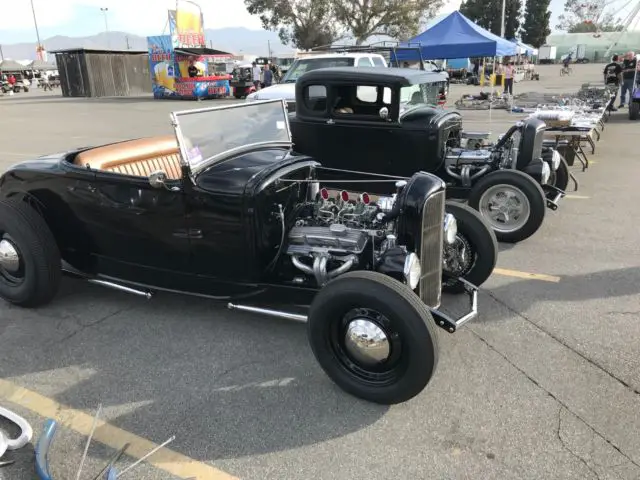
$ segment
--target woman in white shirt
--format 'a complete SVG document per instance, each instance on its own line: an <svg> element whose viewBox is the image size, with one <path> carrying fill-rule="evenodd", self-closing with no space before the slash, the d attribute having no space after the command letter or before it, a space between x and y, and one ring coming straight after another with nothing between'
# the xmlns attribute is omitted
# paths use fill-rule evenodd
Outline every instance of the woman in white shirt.
<svg viewBox="0 0 640 480"><path fill-rule="evenodd" d="M502 71L504 78L504 93L508 93L513 96L513 81L515 69L513 62L509 62L503 66Z"/></svg>

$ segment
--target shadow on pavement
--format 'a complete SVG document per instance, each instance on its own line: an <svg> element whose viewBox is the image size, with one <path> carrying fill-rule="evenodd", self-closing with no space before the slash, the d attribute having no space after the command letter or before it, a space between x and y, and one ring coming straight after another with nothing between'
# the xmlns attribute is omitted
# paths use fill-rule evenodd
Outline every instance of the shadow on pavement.
<svg viewBox="0 0 640 480"><path fill-rule="evenodd" d="M492 289L484 291L495 299L512 309L516 308L510 302L515 289L528 295L517 295L517 312L526 311L535 304L550 302L569 302L626 296L640 293L640 267L629 267L615 270L609 270L581 275L562 276L559 284L553 283L541 282L537 280L522 280ZM482 321L490 322L500 318L484 316ZM640 317L640 305L637 313Z"/></svg>
<svg viewBox="0 0 640 480"><path fill-rule="evenodd" d="M93 414L100 402L109 414L109 423L158 443L176 434L172 448L202 461L212 461L292 449L344 436L373 424L383 416L389 408L359 400L343 392L321 370L308 346L305 325L228 311L212 301L178 295L160 294L149 301L72 280L65 280L63 293L49 307L27 311L8 307L7 314L20 318L20 339L7 330L4 339L16 347L6 349L0 372L19 378L23 387L35 389L30 383L65 381L58 394L48 394L61 404ZM24 349L35 352L25 360ZM94 458L102 455L92 450Z"/></svg>

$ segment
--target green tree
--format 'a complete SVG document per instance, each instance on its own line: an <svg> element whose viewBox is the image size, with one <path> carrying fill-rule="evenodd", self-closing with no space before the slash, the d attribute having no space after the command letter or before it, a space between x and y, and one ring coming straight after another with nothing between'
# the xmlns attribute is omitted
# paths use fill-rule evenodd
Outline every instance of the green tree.
<svg viewBox="0 0 640 480"><path fill-rule="evenodd" d="M551 33L550 26L551 11L549 10L550 0L528 0L522 30L522 41L536 48L538 48L544 44L548 35Z"/></svg>
<svg viewBox="0 0 640 480"><path fill-rule="evenodd" d="M585 22L579 23L573 25L568 29L568 33L594 33L599 31L602 32L608 32L621 31L623 28L623 26L619 24L605 24L597 25L591 22Z"/></svg>
<svg viewBox="0 0 640 480"><path fill-rule="evenodd" d="M614 14L607 10L611 3L601 0L566 0L564 6L564 13L558 18L559 22L556 28L572 33L592 32L601 31L617 31L621 28L619 19L615 18Z"/></svg>
<svg viewBox="0 0 640 480"><path fill-rule="evenodd" d="M370 37L376 35L385 35L398 39L406 39L418 33L421 20L432 16L443 4L443 0L332 0L336 20L355 40L359 46Z"/></svg>
<svg viewBox="0 0 640 480"><path fill-rule="evenodd" d="M501 33L502 9L502 0L463 0L459 10L462 14L482 27L499 36ZM522 6L522 0L506 0L505 7L505 29L504 34L505 38L512 38L518 35L520 27L520 21Z"/></svg>
<svg viewBox="0 0 640 480"><path fill-rule="evenodd" d="M250 14L259 15L264 28L268 30L277 31L282 42L286 44L292 44L298 48L307 50L319 46L331 44L340 37L332 1L328 0L245 0L245 6Z"/></svg>

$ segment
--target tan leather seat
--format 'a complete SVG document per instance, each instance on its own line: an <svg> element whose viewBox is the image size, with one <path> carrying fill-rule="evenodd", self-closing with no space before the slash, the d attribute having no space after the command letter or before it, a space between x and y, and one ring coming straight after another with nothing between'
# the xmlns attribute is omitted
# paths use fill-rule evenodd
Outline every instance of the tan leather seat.
<svg viewBox="0 0 640 480"><path fill-rule="evenodd" d="M132 140L104 146L81 152L73 162L77 165L94 169L135 176L148 177L152 172L160 170L164 171L169 179L181 179L180 153L176 138L172 135L166 135Z"/></svg>

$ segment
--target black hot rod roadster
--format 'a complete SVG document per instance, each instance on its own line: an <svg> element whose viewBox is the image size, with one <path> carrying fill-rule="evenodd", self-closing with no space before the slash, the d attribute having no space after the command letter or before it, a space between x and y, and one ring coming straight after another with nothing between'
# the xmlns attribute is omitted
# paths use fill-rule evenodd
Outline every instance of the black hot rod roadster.
<svg viewBox="0 0 640 480"><path fill-rule="evenodd" d="M343 68L324 68L304 73L296 83L296 112L289 114L295 151L315 157L324 166L408 177L418 171L429 171L446 181L448 197L467 200L470 206L479 211L495 231L498 241L518 242L534 234L544 221L546 206L555 210L568 183L568 168L554 149L542 145L546 123L534 118L517 123L494 144L485 144L488 134L463 132L460 112L435 107L445 82L439 73L409 69ZM367 190L375 191L376 185L366 185Z"/></svg>
<svg viewBox="0 0 640 480"><path fill-rule="evenodd" d="M0 297L18 306L35 307L53 300L63 272L109 287L149 297L156 290L167 290L225 300L230 308L308 322L308 338L315 356L329 377L347 392L374 402L393 403L405 401L419 393L432 378L438 359L436 324L450 333L477 315L477 287L466 279L482 283L491 274L497 259L496 238L477 213L468 207L445 202L445 185L438 177L421 172L405 178L327 169L310 157L293 153L286 108L283 101L266 101L172 113L175 135L138 139L45 156L13 166L0 179ZM446 285L469 296L469 312L456 319L440 311L441 291ZM361 189L362 182L386 185L386 194L373 195ZM331 173L354 188L345 191L332 189ZM465 228L473 231L461 242Z"/></svg>

